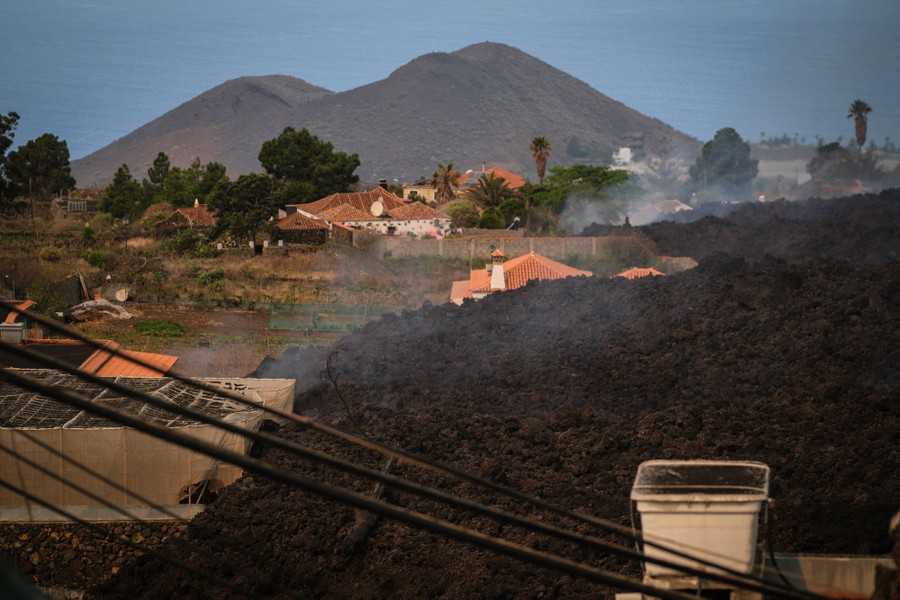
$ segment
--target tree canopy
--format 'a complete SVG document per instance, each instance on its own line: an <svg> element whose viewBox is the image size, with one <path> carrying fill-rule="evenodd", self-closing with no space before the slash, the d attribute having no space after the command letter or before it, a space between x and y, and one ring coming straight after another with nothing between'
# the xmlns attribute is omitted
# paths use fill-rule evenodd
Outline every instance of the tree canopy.
<svg viewBox="0 0 900 600"><path fill-rule="evenodd" d="M473 202L469 200L456 200L447 206L446 212L451 218L451 227L473 227L477 226L480 218L480 211L477 205Z"/></svg>
<svg viewBox="0 0 900 600"><path fill-rule="evenodd" d="M331 143L321 140L306 129L297 131L288 126L274 139L264 142L259 153L258 158L266 173L272 177L279 185L278 194L284 202L302 203L316 200L334 193L350 191L352 185L358 182L358 176L353 173L360 164L358 155L335 151Z"/></svg>
<svg viewBox="0 0 900 600"><path fill-rule="evenodd" d="M195 200L206 202L218 184L228 181L225 166L214 161L204 165L196 157L189 168L174 167L165 153L159 152L147 173L147 177L139 182L135 179L127 164L123 164L116 172L111 183L107 186L100 204L100 210L111 214L117 218L134 218L139 216L153 203L166 202L176 207L187 207L193 205Z"/></svg>
<svg viewBox="0 0 900 600"><path fill-rule="evenodd" d="M0 114L0 201L11 199L14 195L13 187L8 178L6 170L7 154L13 143L15 130L20 116L14 112L10 112L5 115Z"/></svg>
<svg viewBox="0 0 900 600"><path fill-rule="evenodd" d="M550 176L546 177L543 184L534 188L531 201L532 205L547 208L557 213L561 212L565 206L567 198L574 195L591 196L599 200L607 200L607 190L611 187L629 182L629 172L605 166L596 166L584 164L578 164L571 167L554 167L550 169Z"/></svg>
<svg viewBox="0 0 900 600"><path fill-rule="evenodd" d="M51 133L46 133L28 142L7 156L5 170L12 187L18 194L31 196L38 200L48 200L56 194L64 194L74 187L76 183L72 177L67 143Z"/></svg>
<svg viewBox="0 0 900 600"><path fill-rule="evenodd" d="M483 207L498 207L508 199L516 197L516 192L509 187L504 177L495 175L494 173L483 173L479 177L475 186L467 190L466 197Z"/></svg>
<svg viewBox="0 0 900 600"><path fill-rule="evenodd" d="M240 243L250 240L255 241L256 235L271 218L276 216L280 202L275 192L278 185L277 181L269 175L256 173L240 176L236 181L223 183L216 187L209 201L210 208L215 211L217 220L216 234L227 233Z"/></svg>
<svg viewBox="0 0 900 600"><path fill-rule="evenodd" d="M733 128L723 128L716 133L713 139L705 144L696 162L689 170L695 192L706 192L711 189L726 186L733 191L739 191L747 186L758 175L758 160L750 158L750 144L745 142Z"/></svg>
<svg viewBox="0 0 900 600"><path fill-rule="evenodd" d="M145 210L149 203L140 183L135 180L127 164L123 164L117 169L112 181L106 188L100 202L99 207L101 211L109 213L116 218L134 218L138 216Z"/></svg>

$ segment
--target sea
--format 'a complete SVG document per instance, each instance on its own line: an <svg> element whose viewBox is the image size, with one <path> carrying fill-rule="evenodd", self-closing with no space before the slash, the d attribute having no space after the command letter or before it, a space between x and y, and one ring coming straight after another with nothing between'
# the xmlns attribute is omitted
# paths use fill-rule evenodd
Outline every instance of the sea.
<svg viewBox="0 0 900 600"><path fill-rule="evenodd" d="M868 139L880 146L900 137L900 0L579 0L465 0L441 2L426 0L262 0L9 0L3 4L0 43L0 113L17 112L20 117L14 141L17 146L48 132L67 142L72 160L88 155L194 97L230 79L250 75L287 74L334 91L344 91L386 78L394 70L425 53L453 51L486 40L511 45L581 80L610 97L705 142L723 127L734 127L748 142L786 135L797 144L852 139L853 125L846 115L852 100L865 99L872 107Z"/></svg>

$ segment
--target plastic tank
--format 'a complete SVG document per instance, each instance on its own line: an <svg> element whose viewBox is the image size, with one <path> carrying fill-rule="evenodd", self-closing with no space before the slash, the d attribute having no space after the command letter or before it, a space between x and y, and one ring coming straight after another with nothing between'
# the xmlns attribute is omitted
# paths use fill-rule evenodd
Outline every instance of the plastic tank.
<svg viewBox="0 0 900 600"><path fill-rule="evenodd" d="M768 497L769 466L758 462L653 460L641 463L630 495L639 513L642 532L645 539L742 573L752 573L755 564L759 517L762 508ZM650 545L644 545L644 556L659 558L709 572L714 568L687 558L683 558ZM645 580L688 577L679 571L647 562L645 566Z"/></svg>

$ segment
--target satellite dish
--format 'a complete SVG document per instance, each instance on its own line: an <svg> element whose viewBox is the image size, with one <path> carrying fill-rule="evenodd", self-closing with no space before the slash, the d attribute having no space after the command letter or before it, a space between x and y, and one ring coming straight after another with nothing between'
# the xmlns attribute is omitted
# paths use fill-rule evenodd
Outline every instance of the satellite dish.
<svg viewBox="0 0 900 600"><path fill-rule="evenodd" d="M377 200L371 204L370 210L371 214L375 217L381 217L384 213L384 204L379 200Z"/></svg>

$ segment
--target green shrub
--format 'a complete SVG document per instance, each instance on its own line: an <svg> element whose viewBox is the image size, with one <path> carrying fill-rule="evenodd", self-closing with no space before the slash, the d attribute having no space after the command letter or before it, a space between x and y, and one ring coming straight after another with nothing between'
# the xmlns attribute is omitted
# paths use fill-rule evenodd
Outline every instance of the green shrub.
<svg viewBox="0 0 900 600"><path fill-rule="evenodd" d="M210 241L206 235L191 228L187 228L177 232L164 243L164 249L175 254L200 258L207 258L215 255L215 247L212 241Z"/></svg>
<svg viewBox="0 0 900 600"><path fill-rule="evenodd" d="M479 223L479 227L483 229L505 229L504 219L498 208L494 207L488 207L482 214Z"/></svg>
<svg viewBox="0 0 900 600"><path fill-rule="evenodd" d="M209 271L200 275L198 279L199 283L204 286L208 286L213 283L219 281L223 280L225 277L225 272L221 269L217 268Z"/></svg>
<svg viewBox="0 0 900 600"><path fill-rule="evenodd" d="M109 257L107 253L102 251L95 251L89 250L84 252L82 256L87 263L93 267L101 271L108 270L109 266Z"/></svg>
<svg viewBox="0 0 900 600"><path fill-rule="evenodd" d="M180 336L184 334L183 330L177 323L163 319L155 319L154 318L141 320L135 323L134 328L147 335L162 336Z"/></svg>
<svg viewBox="0 0 900 600"><path fill-rule="evenodd" d="M39 257L43 260L50 262L58 262L62 257L62 250L54 246L50 245L42 248L39 253Z"/></svg>

